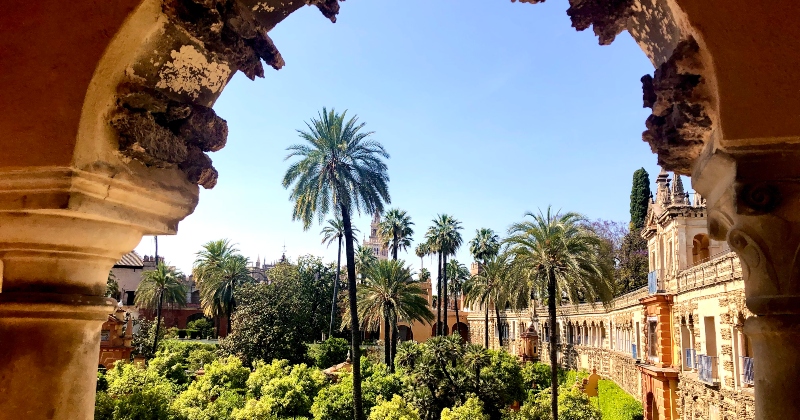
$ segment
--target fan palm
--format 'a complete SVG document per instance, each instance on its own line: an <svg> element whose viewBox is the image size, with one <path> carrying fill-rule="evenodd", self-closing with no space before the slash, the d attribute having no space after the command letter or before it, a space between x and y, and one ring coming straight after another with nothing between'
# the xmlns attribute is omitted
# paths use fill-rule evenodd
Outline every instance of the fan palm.
<svg viewBox="0 0 800 420"><path fill-rule="evenodd" d="M429 247L427 242L420 242L415 248L415 255L420 258L421 262L421 268L424 268L424 260L423 262L424 257L430 254L430 252Z"/></svg>
<svg viewBox="0 0 800 420"><path fill-rule="evenodd" d="M378 261L378 259L375 253L371 248L362 245L358 245L355 252L355 263L356 273L363 279L364 272L373 264Z"/></svg>
<svg viewBox="0 0 800 420"><path fill-rule="evenodd" d="M236 306L235 291L239 285L252 281L247 258L237 253L238 249L226 239L207 242L198 253L193 266L193 276L200 292L201 304L206 316L218 318L224 315L227 319L227 331L229 335L232 331L231 318Z"/></svg>
<svg viewBox="0 0 800 420"><path fill-rule="evenodd" d="M405 210L394 208L387 211L383 220L378 227L378 234L382 241L384 246L389 247L392 251L393 260L398 260L398 251L407 249L411 244L412 236L414 232L411 226L415 224L410 219Z"/></svg>
<svg viewBox="0 0 800 420"><path fill-rule="evenodd" d="M529 290L523 293L547 297L550 331L550 353L552 392L551 399L552 419L557 420L557 347L556 308L564 295L575 305L582 297L590 302L601 301L606 304L612 298L611 277L612 269L603 259L599 258L602 241L586 224L586 220L577 213L553 213L548 206L547 212L525 213L532 219L513 224L509 229L509 237L507 241L512 247L511 251L514 255L514 264L527 280Z"/></svg>
<svg viewBox="0 0 800 420"><path fill-rule="evenodd" d="M494 305L496 312L496 321L499 329L500 321L499 310L500 306L505 304L505 297L509 280L511 276L511 256L506 252L501 252L486 260L480 270L466 281L464 287L465 299L470 305L477 304L483 307L485 312L484 339L484 346L488 348L489 344L489 306ZM498 334L502 347L502 334Z"/></svg>
<svg viewBox="0 0 800 420"><path fill-rule="evenodd" d="M498 253L500 246L500 242L497 234L492 229L484 228L476 230L476 235L470 242L470 252L474 259L481 264L487 259L492 257Z"/></svg>
<svg viewBox="0 0 800 420"><path fill-rule="evenodd" d="M331 314L328 337L332 336L333 325L335 316L335 311L337 306L338 286L340 281L341 261L341 255L342 241L344 237L344 224L340 217L335 219L329 219L326 226L322 229L321 233L323 236L322 243L328 246L336 240L338 242L337 255L337 268L333 291ZM353 232L360 232L357 228L353 227Z"/></svg>
<svg viewBox="0 0 800 420"><path fill-rule="evenodd" d="M443 306L442 319L446 325L448 319L447 314L449 301L448 296L448 283L446 266L448 256L454 255L463 242L462 236L459 231L462 229L461 222L449 215L444 214L440 214L433 221L433 225L428 232L429 242L434 243L441 260L439 267L440 287L438 290L441 297L438 305ZM438 326L440 335L445 333L446 329L441 322Z"/></svg>
<svg viewBox="0 0 800 420"><path fill-rule="evenodd" d="M427 304L427 300L418 282L413 280L410 268L406 267L403 261L391 260L381 260L368 267L365 273L365 279L358 291L358 315L366 328L375 327L383 323L385 350L385 363L393 370L393 355L390 342L390 331L396 330L398 321L402 320L410 323L415 321L431 323L434 317ZM347 325L348 319L343 319L343 326Z"/></svg>
<svg viewBox="0 0 800 420"><path fill-rule="evenodd" d="M359 325L357 307L355 260L351 219L354 212L372 214L383 211L384 203L389 203L387 166L384 161L389 155L381 144L371 138L372 132L363 131L364 123L359 123L356 116L346 120L346 111L342 113L324 109L306 125L307 130L297 130L304 143L290 146L287 159L300 158L289 166L281 184L286 188L291 187L290 199L294 202L292 219L302 221L304 229L308 229L316 217L321 223L329 212L333 212L343 220L345 250L348 278L348 291L351 322L351 350L353 365L353 381L354 413L356 420L363 419L361 388Z"/></svg>
<svg viewBox="0 0 800 420"><path fill-rule="evenodd" d="M431 274L429 270L425 268L422 268L418 274L418 278L420 282L429 282L431 279Z"/></svg>
<svg viewBox="0 0 800 420"><path fill-rule="evenodd" d="M470 278L470 273L468 268L463 264L454 259L447 264L447 276L450 280L449 289L450 296L453 300L454 304L454 309L456 313L456 325L460 323L459 316L458 300L463 292L464 283ZM468 337L462 337L465 339Z"/></svg>
<svg viewBox="0 0 800 420"><path fill-rule="evenodd" d="M184 276L180 271L173 267L168 266L159 260L155 270L147 270L142 273L142 280L136 290L135 297L135 302L138 307L152 310L156 309L156 331L153 346L153 353L155 353L157 348L162 315L162 310L165 299L169 302L182 306L186 304L187 287L183 282Z"/></svg>

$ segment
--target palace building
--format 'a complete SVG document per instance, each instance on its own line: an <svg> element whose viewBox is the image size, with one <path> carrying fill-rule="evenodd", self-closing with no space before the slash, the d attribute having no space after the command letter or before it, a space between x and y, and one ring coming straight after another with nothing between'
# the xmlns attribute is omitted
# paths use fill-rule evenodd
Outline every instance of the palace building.
<svg viewBox="0 0 800 420"><path fill-rule="evenodd" d="M754 367L751 343L743 328L745 321L754 315L746 308L742 265L736 255L723 243L709 237L707 228L708 216L705 200L698 194L687 194L678 175L672 181L664 171L656 179L656 196L651 201L642 235L648 241L649 269L648 286L616 298L606 308L601 304L562 305L558 310L557 324L559 363L569 368L593 370L615 382L643 403L646 419L689 419L696 420L751 419L755 416ZM499 336L503 335L505 348L514 353L525 354L523 337L530 327L539 332L541 361L549 364L549 330L546 307L539 306L533 311L503 311L499 320L490 310L491 346L499 348ZM483 344L483 313L474 311L468 317L472 342Z"/></svg>

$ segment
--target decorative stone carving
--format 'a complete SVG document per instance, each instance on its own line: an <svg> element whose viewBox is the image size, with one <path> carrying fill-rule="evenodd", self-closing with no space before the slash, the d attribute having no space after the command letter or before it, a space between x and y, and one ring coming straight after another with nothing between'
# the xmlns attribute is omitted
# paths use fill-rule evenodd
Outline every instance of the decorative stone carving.
<svg viewBox="0 0 800 420"><path fill-rule="evenodd" d="M702 74L703 68L699 55L699 46L693 38L689 37L679 43L668 60L657 68L653 76L648 75L642 76L643 99L644 107L652 108L652 114L646 121L647 130L642 134L643 140L649 143L653 152L658 154L658 164L665 169L687 175L692 171L688 164L699 156L710 133L712 121L707 110L710 99Z"/></svg>

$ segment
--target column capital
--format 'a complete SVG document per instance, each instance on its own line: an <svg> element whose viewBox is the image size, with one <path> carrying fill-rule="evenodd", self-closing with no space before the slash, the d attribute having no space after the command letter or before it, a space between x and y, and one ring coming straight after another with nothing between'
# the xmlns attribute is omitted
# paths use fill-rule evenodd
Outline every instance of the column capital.
<svg viewBox="0 0 800 420"><path fill-rule="evenodd" d="M710 235L716 239L727 241L731 248L739 255L742 266L748 308L757 315L800 314L800 258L800 164L800 145L781 144L743 150L711 151L702 157L696 165L692 180L694 188L707 199Z"/></svg>

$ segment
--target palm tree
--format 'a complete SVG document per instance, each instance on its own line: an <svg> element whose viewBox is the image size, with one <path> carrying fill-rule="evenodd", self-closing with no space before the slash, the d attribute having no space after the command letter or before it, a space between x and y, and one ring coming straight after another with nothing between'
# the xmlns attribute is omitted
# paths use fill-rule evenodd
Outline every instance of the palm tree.
<svg viewBox="0 0 800 420"><path fill-rule="evenodd" d="M420 258L421 262L421 269L424 268L424 260L423 262L424 257L430 254L430 252L429 247L427 242L421 242L416 246L415 251L415 255Z"/></svg>
<svg viewBox="0 0 800 420"><path fill-rule="evenodd" d="M489 306L494 304L496 312L496 321L499 329L500 324L499 307L505 303L505 295L509 278L511 273L511 261L510 254L506 252L501 252L485 260L480 270L468 280L465 282L464 289L466 301L471 305L476 304L483 306L485 312L484 345L487 349L489 345ZM502 347L502 335L498 331L499 340Z"/></svg>
<svg viewBox="0 0 800 420"><path fill-rule="evenodd" d="M476 230L476 236L470 242L470 252L474 259L480 264L481 264L498 253L500 246L500 242L497 234L492 229L484 228Z"/></svg>
<svg viewBox="0 0 800 420"><path fill-rule="evenodd" d="M425 268L422 268L418 274L418 278L420 282L425 282L430 281L431 277L431 274L429 270Z"/></svg>
<svg viewBox="0 0 800 420"><path fill-rule="evenodd" d="M387 211L385 216L378 227L378 236L382 239L383 245L391 248L394 261L398 259L398 250L406 250L411 244L411 239L414 232L411 227L414 223L410 219L405 210L394 208Z"/></svg>
<svg viewBox="0 0 800 420"><path fill-rule="evenodd" d="M448 285L446 265L447 265L447 257L455 254L458 248L462 245L463 241L462 237L459 231L462 229L461 222L449 215L444 214L440 214L433 221L433 225L429 230L429 235L435 243L441 259L439 270L441 281L439 293L442 297L439 301L443 308L442 320L447 324L447 314L449 301L448 296ZM440 335L445 333L446 328L439 324Z"/></svg>
<svg viewBox="0 0 800 420"><path fill-rule="evenodd" d="M225 314L227 321L227 331L229 335L232 331L231 318L236 306L235 291L239 285L252 281L248 264L248 259L238 253L238 249L226 239L207 242L198 253L193 266L194 279L199 289L202 307L206 316L218 318Z"/></svg>
<svg viewBox="0 0 800 420"><path fill-rule="evenodd" d="M509 229L509 237L507 241L512 247L514 262L520 273L524 273L528 281L529 295L547 296L550 331L550 354L552 387L551 406L553 420L557 420L557 402L558 392L557 385L556 308L564 295L576 305L582 297L590 302L602 301L605 305L612 297L611 277L612 269L600 256L602 241L587 225L584 217L576 213L552 213L549 206L546 213L525 213L533 220L526 220L512 225Z"/></svg>
<svg viewBox="0 0 800 420"><path fill-rule="evenodd" d="M307 130L297 130L304 143L290 146L286 160L297 157L298 161L292 163L285 173L282 184L286 188L292 187L290 197L294 204L292 220L301 220L305 230L309 228L316 217L321 223L329 212L333 212L343 220L345 249L348 278L348 290L351 324L351 347L353 379L354 414L356 420L363 420L361 387L359 326L357 306L354 240L351 219L354 212L372 214L383 211L384 203L389 203L387 166L384 161L389 155L380 143L371 139L372 132L362 131L365 123L359 123L356 116L345 121L346 111L341 114L324 108L316 119L312 118L310 123L306 123Z"/></svg>
<svg viewBox="0 0 800 420"><path fill-rule="evenodd" d="M436 311L436 328L434 332L436 336L440 336L441 326L441 315L442 309L441 305L442 301L442 256L440 250L440 248L438 232L435 225L430 227L429 227L425 235L426 239L426 247L430 254L437 254L437 293L435 301Z"/></svg>
<svg viewBox="0 0 800 420"><path fill-rule="evenodd" d="M338 286L340 281L341 259L341 254L342 242L344 235L344 226L343 221L339 218L334 219L329 219L326 226L322 229L321 233L323 236L322 243L329 247L334 240L338 241L337 256L337 268L335 281L333 291L331 314L328 337L330 338L332 335L333 326L337 304ZM360 232L357 228L353 228L353 232Z"/></svg>
<svg viewBox="0 0 800 420"><path fill-rule="evenodd" d="M152 310L156 309L156 330L153 345L153 353L155 353L158 345L159 332L161 323L163 303L165 299L169 302L175 303L180 307L186 304L187 286L183 283L184 275L174 267L168 266L159 260L155 270L147 270L142 273L142 280L136 290L135 297L135 302L138 307Z"/></svg>
<svg viewBox="0 0 800 420"><path fill-rule="evenodd" d="M359 244L355 251L355 264L356 272L363 280L363 275L367 268L374 264L378 259L374 251L370 248Z"/></svg>
<svg viewBox="0 0 800 420"><path fill-rule="evenodd" d="M393 370L393 359L394 355L390 349L389 332L397 329L398 320L409 322L417 321L430 323L434 317L428 306L423 290L419 286L419 282L413 280L410 268L405 266L403 261L391 260L380 260L368 268L365 274L365 280L358 292L358 314L366 328L374 327L383 322L385 350L385 363ZM343 320L343 327L347 321Z"/></svg>
<svg viewBox="0 0 800 420"><path fill-rule="evenodd" d="M459 323L458 302L459 298L463 292L463 288L464 284L470 277L469 269L463 264L454 259L447 264L447 275L451 282L449 286L450 297L454 300L454 307L456 314L456 327ZM462 337L465 339L468 337Z"/></svg>

